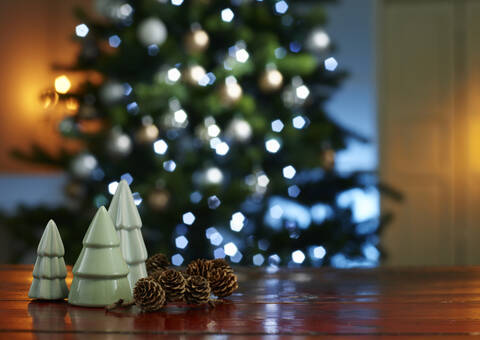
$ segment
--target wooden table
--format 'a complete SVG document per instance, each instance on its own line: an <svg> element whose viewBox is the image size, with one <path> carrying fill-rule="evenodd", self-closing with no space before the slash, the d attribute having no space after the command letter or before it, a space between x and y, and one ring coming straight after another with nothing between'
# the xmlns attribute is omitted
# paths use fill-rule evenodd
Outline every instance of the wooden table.
<svg viewBox="0 0 480 340"><path fill-rule="evenodd" d="M6 266L0 266L0 339L151 339L161 336L175 338L182 334L193 338L225 339L225 335L251 338L256 337L276 338L280 336L324 336L328 338L342 339L375 336L397 339L408 336L417 339L433 338L456 339L465 336L480 335L480 268L361 269L349 270L319 269L284 270L269 274L260 269L237 269L241 288L229 301L214 308L189 308L183 305L170 306L159 312L147 314L140 313L136 307L111 313L101 309L75 307L63 302L45 302L28 300L27 293L31 280L32 266ZM70 273L67 282L72 282Z"/></svg>

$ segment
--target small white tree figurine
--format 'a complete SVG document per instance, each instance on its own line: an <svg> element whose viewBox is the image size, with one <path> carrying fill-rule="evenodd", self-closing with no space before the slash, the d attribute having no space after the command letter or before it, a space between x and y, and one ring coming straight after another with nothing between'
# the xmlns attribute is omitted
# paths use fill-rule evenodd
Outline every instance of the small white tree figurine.
<svg viewBox="0 0 480 340"><path fill-rule="evenodd" d="M51 300L67 298L68 290L65 280L67 273L65 263L63 258L64 254L64 247L57 227L53 220L50 220L45 229L37 249L37 258L33 272L33 280L28 295L30 298Z"/></svg>
<svg viewBox="0 0 480 340"><path fill-rule="evenodd" d="M74 305L94 307L102 307L117 302L120 298L126 303L133 301L131 290L127 276L129 272L128 267L121 253L120 246L120 242L111 219L106 209L102 206L98 210L87 231L83 240L83 248L73 268L73 279L68 299L69 303Z"/></svg>
<svg viewBox="0 0 480 340"><path fill-rule="evenodd" d="M142 223L130 189L128 184L125 180L121 180L113 198L108 211L113 221L118 233L120 240L120 245L122 252L130 271L128 277L132 290L135 286L136 282L141 278L147 277L145 261L148 257L147 252L141 231Z"/></svg>

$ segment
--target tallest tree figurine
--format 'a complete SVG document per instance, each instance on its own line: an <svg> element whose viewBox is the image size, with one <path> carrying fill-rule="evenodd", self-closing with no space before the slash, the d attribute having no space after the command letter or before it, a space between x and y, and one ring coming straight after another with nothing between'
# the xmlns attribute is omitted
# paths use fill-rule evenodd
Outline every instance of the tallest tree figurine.
<svg viewBox="0 0 480 340"><path fill-rule="evenodd" d="M108 211L114 223L120 239L120 245L123 256L129 268L128 280L132 289L134 288L136 283L139 279L147 276L145 261L148 257L141 231L142 223L130 189L128 184L125 180L121 180L118 186L109 208Z"/></svg>

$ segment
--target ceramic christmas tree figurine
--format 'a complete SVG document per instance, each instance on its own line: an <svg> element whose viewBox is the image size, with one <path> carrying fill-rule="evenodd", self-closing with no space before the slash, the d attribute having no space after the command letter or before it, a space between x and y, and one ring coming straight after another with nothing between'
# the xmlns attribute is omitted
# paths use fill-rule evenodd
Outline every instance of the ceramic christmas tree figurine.
<svg viewBox="0 0 480 340"><path fill-rule="evenodd" d="M117 302L120 298L126 303L133 301L131 290L127 276L129 272L128 267L121 253L120 246L120 241L115 230L113 223L106 209L102 205L97 212L87 231L83 240L83 248L72 270L74 275L68 299L69 303L74 305L94 307L102 307Z"/></svg>
<svg viewBox="0 0 480 340"><path fill-rule="evenodd" d="M68 290L65 280L67 273L65 263L63 258L64 254L64 247L57 227L53 220L50 220L45 229L37 249L37 258L33 272L33 280L28 295L30 298L51 300L67 298Z"/></svg>
<svg viewBox="0 0 480 340"><path fill-rule="evenodd" d="M147 277L145 262L148 256L141 231L142 223L130 189L128 184L125 180L121 180L113 198L108 211L114 223L120 239L120 245L122 253L130 271L128 277L132 291L135 286L136 282L141 278Z"/></svg>

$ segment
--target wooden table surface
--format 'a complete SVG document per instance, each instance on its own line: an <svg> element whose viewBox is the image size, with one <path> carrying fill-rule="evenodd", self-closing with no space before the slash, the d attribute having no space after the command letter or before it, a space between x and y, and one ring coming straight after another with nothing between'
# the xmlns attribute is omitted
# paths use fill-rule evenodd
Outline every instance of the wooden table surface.
<svg viewBox="0 0 480 340"><path fill-rule="evenodd" d="M470 267L466 268L368 269L341 270L321 269L282 270L269 274L261 269L237 269L241 288L227 302L212 309L174 305L155 313L143 314L135 307L129 309L110 312L100 309L69 306L65 301L57 302L32 301L26 297L31 280L32 266L19 266L5 265L0 267L0 339L129 339L176 338L180 335L186 335L189 339L200 338L223 339L229 337L236 338L281 338L291 336L307 337L320 336L337 339L381 337L397 339L407 337L418 339L434 338L453 339L476 335L480 337L480 268ZM66 282L71 283L71 273Z"/></svg>

